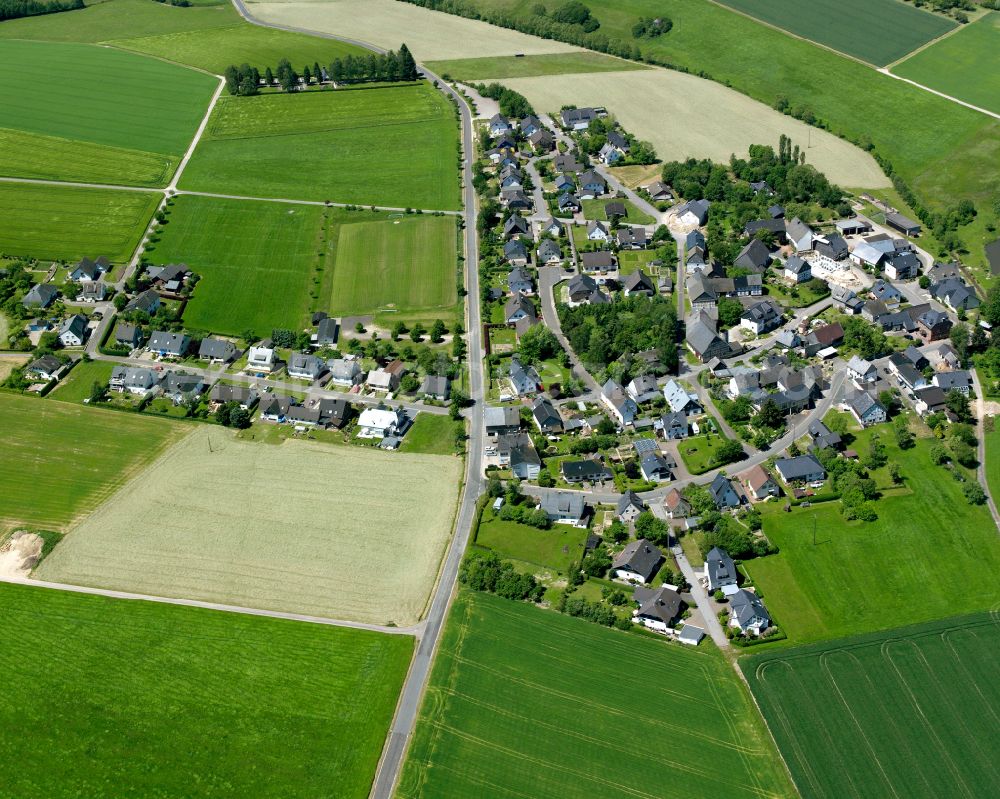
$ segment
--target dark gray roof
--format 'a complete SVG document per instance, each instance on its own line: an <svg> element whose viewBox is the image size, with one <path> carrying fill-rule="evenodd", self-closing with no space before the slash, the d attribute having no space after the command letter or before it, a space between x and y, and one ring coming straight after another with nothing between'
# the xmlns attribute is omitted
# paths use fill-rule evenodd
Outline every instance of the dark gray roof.
<svg viewBox="0 0 1000 799"><path fill-rule="evenodd" d="M682 602L679 592L669 587L663 586L656 589L641 587L637 587L632 597L639 605L638 614L639 618L648 618L657 620L668 624L674 621L681 613Z"/></svg>
<svg viewBox="0 0 1000 799"><path fill-rule="evenodd" d="M813 455L809 454L788 458L776 459L775 467L786 482L804 479L808 476L819 474L826 475L825 469Z"/></svg>
<svg viewBox="0 0 1000 799"><path fill-rule="evenodd" d="M640 575L648 582L656 573L664 560L662 553L659 548L645 539L639 539L628 544L625 548L613 562L612 569L625 569Z"/></svg>
<svg viewBox="0 0 1000 799"><path fill-rule="evenodd" d="M595 460L586 459L578 461L563 461L560 465L563 476L568 482L585 481L594 482L609 479L612 475L611 471L601 463Z"/></svg>
<svg viewBox="0 0 1000 799"><path fill-rule="evenodd" d="M201 341L199 348L199 357L228 360L235 356L236 348L232 342L222 339L206 338Z"/></svg>
<svg viewBox="0 0 1000 799"><path fill-rule="evenodd" d="M641 498L633 491L629 490L622 494L617 503L616 509L616 513L620 516L631 507L635 507L641 511L645 509L645 504Z"/></svg>
<svg viewBox="0 0 1000 799"><path fill-rule="evenodd" d="M584 494L573 491L563 491L559 492L548 492L542 496L539 507L551 516L575 518L582 518L586 510L586 503Z"/></svg>
<svg viewBox="0 0 1000 799"><path fill-rule="evenodd" d="M746 590L741 589L729 598L730 608L742 627L749 624L756 618L762 619L766 622L765 626L772 621L763 603L757 595Z"/></svg>
<svg viewBox="0 0 1000 799"><path fill-rule="evenodd" d="M734 561L724 549L715 546L706 556L705 562L710 584L715 585L736 584L738 576Z"/></svg>

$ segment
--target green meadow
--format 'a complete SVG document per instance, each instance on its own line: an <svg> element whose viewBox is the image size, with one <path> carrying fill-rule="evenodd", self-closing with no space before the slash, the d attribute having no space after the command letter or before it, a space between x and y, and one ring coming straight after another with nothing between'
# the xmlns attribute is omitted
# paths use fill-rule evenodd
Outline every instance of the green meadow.
<svg viewBox="0 0 1000 799"><path fill-rule="evenodd" d="M126 601L19 585L0 585L1 668L10 676L0 711L0 728L17 733L0 735L0 781L7 796L66 799L70 797L127 796L162 797L195 796L367 797L414 644L409 637L146 602Z"/></svg>
<svg viewBox="0 0 1000 799"><path fill-rule="evenodd" d="M426 67L436 74L462 81L497 80L501 79L579 73L587 73L644 69L643 65L591 51L579 51L566 53L514 56L500 56L444 60L427 62Z"/></svg>
<svg viewBox="0 0 1000 799"><path fill-rule="evenodd" d="M396 795L401 799L491 796L530 796L536 799L589 799L599 797L724 796L730 799L795 796L793 789L744 686L718 651L707 646L694 650L656 638L613 630L525 604L462 590L452 607ZM655 753L637 762L638 753L649 748Z"/></svg>
<svg viewBox="0 0 1000 799"><path fill-rule="evenodd" d="M458 209L460 202L457 168L458 126L450 103L427 83L347 90L305 92L294 95L270 94L247 98L223 97L214 110L210 124L181 181L182 189L249 196L313 200L438 210Z"/></svg>
<svg viewBox="0 0 1000 799"><path fill-rule="evenodd" d="M0 183L0 252L37 258L75 260L87 254L91 257L103 254L116 263L128 260L137 246L160 200L160 195L148 192L9 183Z"/></svg>
<svg viewBox="0 0 1000 799"><path fill-rule="evenodd" d="M803 798L891 796L924 799L943 797L986 797L1000 795L1000 772L996 764L995 743L1000 727L1000 669L995 658L1000 644L1000 627L995 613L983 613L817 645L771 652L739 661Z"/></svg>
<svg viewBox="0 0 1000 799"><path fill-rule="evenodd" d="M0 446L0 486L0 531L22 525L64 531L76 520L93 509L148 464L169 444L179 439L190 428L159 419L87 408L58 401L0 393L0 427L4 432Z"/></svg>

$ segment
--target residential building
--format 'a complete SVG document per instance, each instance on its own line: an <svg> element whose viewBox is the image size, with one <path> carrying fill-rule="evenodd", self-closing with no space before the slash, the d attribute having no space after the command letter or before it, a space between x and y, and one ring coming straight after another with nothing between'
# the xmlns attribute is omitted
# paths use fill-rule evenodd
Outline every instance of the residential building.
<svg viewBox="0 0 1000 799"><path fill-rule="evenodd" d="M113 368L109 382L109 390L119 393L128 393L143 397L151 393L157 388L160 378L158 374L151 369L118 365Z"/></svg>
<svg viewBox="0 0 1000 799"><path fill-rule="evenodd" d="M826 471L813 454L808 454L787 458L780 458L775 461L775 468L786 484L819 482L826 480Z"/></svg>
<svg viewBox="0 0 1000 799"><path fill-rule="evenodd" d="M33 361L26 367L24 371L27 376L47 381L51 380L57 376L63 367L63 363L53 355L47 354Z"/></svg>
<svg viewBox="0 0 1000 799"><path fill-rule="evenodd" d="M639 586L634 590L633 599L640 606L632 612L634 621L649 629L663 633L674 626L680 617L683 605L680 595L673 586L665 585L655 589Z"/></svg>
<svg viewBox="0 0 1000 799"><path fill-rule="evenodd" d="M924 344L948 338L952 327L952 323L947 314L936 310L928 310L916 320L917 328L916 333Z"/></svg>
<svg viewBox="0 0 1000 799"><path fill-rule="evenodd" d="M726 550L715 546L706 556L704 564L704 575L709 591L721 590L728 586L737 586L738 573L734 562Z"/></svg>
<svg viewBox="0 0 1000 799"><path fill-rule="evenodd" d="M562 491L558 492L548 492L542 496L539 506L553 523L560 524L568 524L578 527L586 527L589 512L583 493L572 491Z"/></svg>
<svg viewBox="0 0 1000 799"><path fill-rule="evenodd" d="M162 394L176 405L180 405L190 400L200 397L207 387L203 378L199 375L176 371L167 371L161 381Z"/></svg>
<svg viewBox="0 0 1000 799"><path fill-rule="evenodd" d="M646 191L650 197L655 202L662 202L671 200L675 197L671 187L659 179L646 187Z"/></svg>
<svg viewBox="0 0 1000 799"><path fill-rule="evenodd" d="M651 582L665 560L659 548L645 539L640 539L629 543L613 562L611 570L616 579L644 584Z"/></svg>
<svg viewBox="0 0 1000 799"><path fill-rule="evenodd" d="M337 319L330 317L326 317L319 321L317 326L316 343L317 347L332 347L336 345L339 333L339 324Z"/></svg>
<svg viewBox="0 0 1000 799"><path fill-rule="evenodd" d="M783 319L783 312L780 306L772 300L764 300L749 307L741 316L740 326L749 332L758 335L768 332L781 326Z"/></svg>
<svg viewBox="0 0 1000 799"><path fill-rule="evenodd" d="M785 234L789 244L793 246L796 252L801 252L808 251L813 249L813 242L814 232L810 226L803 222L798 217L794 217L791 221L786 221L785 228Z"/></svg>
<svg viewBox="0 0 1000 799"><path fill-rule="evenodd" d="M772 259L768 247L758 239L754 238L743 248L734 261L734 266L738 268L748 269L756 273L760 273L771 263Z"/></svg>
<svg viewBox="0 0 1000 799"><path fill-rule="evenodd" d="M683 411L679 412L675 412L671 411L663 415L660 420L659 428L663 437L668 440L679 440L688 437L689 433L689 425L687 416Z"/></svg>
<svg viewBox="0 0 1000 799"><path fill-rule="evenodd" d="M717 473L708 489L719 511L731 508L739 507L741 503L740 495L735 489L730 479L721 473Z"/></svg>
<svg viewBox="0 0 1000 799"><path fill-rule="evenodd" d="M366 387L376 391L393 392L398 388L401 380L406 371L404 363L400 359L395 359L384 366L370 372L366 380Z"/></svg>
<svg viewBox="0 0 1000 799"><path fill-rule="evenodd" d="M686 202L678 208L674 212L679 223L683 225L699 226L703 226L707 223L710 205L710 201L703 199Z"/></svg>
<svg viewBox="0 0 1000 799"><path fill-rule="evenodd" d="M109 270L111 265L109 260L104 256L100 256L94 261L86 257L82 258L69 273L68 279L75 282L92 281L96 281L105 273Z"/></svg>
<svg viewBox="0 0 1000 799"><path fill-rule="evenodd" d="M563 479L568 483L572 484L585 482L594 483L600 483L613 478L613 473L599 461L591 459L585 459L577 461L562 461L559 466Z"/></svg>
<svg viewBox="0 0 1000 799"><path fill-rule="evenodd" d="M650 278L644 273L642 269L639 269L626 276L622 282L623 293L626 297L637 296L644 296L651 297L656 294L656 288Z"/></svg>
<svg viewBox="0 0 1000 799"><path fill-rule="evenodd" d="M517 408L506 406L501 407L491 406L486 406L484 410L484 417L485 431L487 435L501 435L515 433L520 429L520 418Z"/></svg>
<svg viewBox="0 0 1000 799"><path fill-rule="evenodd" d="M77 347L82 345L87 336L88 328L88 318L80 314L74 314L63 321L59 329L58 336L60 343L65 347Z"/></svg>
<svg viewBox="0 0 1000 799"><path fill-rule="evenodd" d="M509 369L509 378L515 393L519 396L533 395L538 391L541 385L541 380L537 372L533 366L529 365L523 365L516 356L511 358Z"/></svg>
<svg viewBox="0 0 1000 799"><path fill-rule="evenodd" d="M447 376L431 375L427 375L423 380L418 391L421 396L431 399L443 402L448 400L450 395L450 381Z"/></svg>
<svg viewBox="0 0 1000 799"><path fill-rule="evenodd" d="M602 250L594 252L585 252L580 254L580 267L583 272L597 275L598 282L603 282L608 279L614 279L617 275L617 262L615 257L611 252Z"/></svg>
<svg viewBox="0 0 1000 799"><path fill-rule="evenodd" d="M548 398L540 396L534 400L531 406L531 412L534 423L541 433L546 434L551 434L563 432L563 420L553 404Z"/></svg>
<svg viewBox="0 0 1000 799"><path fill-rule="evenodd" d="M877 381L878 377L878 371L875 365L869 361L861 358L857 355L852 355L847 365L847 369L849 377L859 383L873 383Z"/></svg>
<svg viewBox="0 0 1000 799"><path fill-rule="evenodd" d="M157 311L161 304L159 294L153 289L149 289L140 293L127 303L123 309L123 313L131 313L139 311L152 315Z"/></svg>
<svg viewBox="0 0 1000 799"><path fill-rule="evenodd" d="M768 472L760 465L756 465L743 475L743 480L751 497L756 500L762 500L772 497L780 496L781 492L780 486Z"/></svg>
<svg viewBox="0 0 1000 799"><path fill-rule="evenodd" d="M329 384L337 386L341 386L349 388L362 383L362 372L358 360L353 358L339 358L328 361L328 367L330 374Z"/></svg>
<svg viewBox="0 0 1000 799"><path fill-rule="evenodd" d="M615 380L608 380L603 386L600 398L602 402L609 410L620 426L624 426L632 424L638 415L638 408L635 402Z"/></svg>
<svg viewBox="0 0 1000 799"><path fill-rule="evenodd" d="M296 353L292 353L288 360L286 370L289 376L295 378L311 380L316 380L325 371L326 367L325 363L319 358L312 354Z"/></svg>
<svg viewBox="0 0 1000 799"><path fill-rule="evenodd" d="M247 362L244 371L256 374L269 374L277 368L279 363L277 360L275 351L273 347L260 345L252 346L247 350Z"/></svg>
<svg viewBox="0 0 1000 799"><path fill-rule="evenodd" d="M667 460L659 451L644 453L640 460L640 471L643 476L644 480L652 482L662 482L670 480L673 476L672 471L673 466Z"/></svg>
<svg viewBox="0 0 1000 799"><path fill-rule="evenodd" d="M840 449L842 444L842 440L840 435L831 431L822 421L816 420L810 423L808 430L813 446L816 450L820 450L828 448L836 449Z"/></svg>
<svg viewBox="0 0 1000 799"><path fill-rule="evenodd" d="M806 335L803 346L806 357L813 355L827 348L834 348L843 343L844 333L843 327L838 323L833 323L816 328Z"/></svg>
<svg viewBox="0 0 1000 799"><path fill-rule="evenodd" d="M575 131L582 131L587 129L592 121L598 118L599 114L596 109L587 107L588 108L565 109L560 112L561 123L564 128Z"/></svg>
<svg viewBox="0 0 1000 799"><path fill-rule="evenodd" d="M620 226L616 232L616 241L619 248L623 249L640 250L648 247L650 239L647 231L644 227L634 226Z"/></svg>
<svg viewBox="0 0 1000 799"><path fill-rule="evenodd" d="M771 625L771 619L763 603L757 595L741 588L736 593L729 597L730 617L729 623L731 627L738 628L743 634L748 635L758 636Z"/></svg>
<svg viewBox="0 0 1000 799"><path fill-rule="evenodd" d="M937 372L932 379L932 384L946 393L954 390L968 396L972 388L972 380L970 372L963 370L946 372Z"/></svg>
<svg viewBox="0 0 1000 799"><path fill-rule="evenodd" d="M673 412L679 412L689 416L701 415L704 411L697 394L689 390L676 380L672 379L665 384L663 391L664 397Z"/></svg>
<svg viewBox="0 0 1000 799"><path fill-rule="evenodd" d="M811 264L797 255L792 255L785 262L783 273L785 279L792 283L796 284L806 282L812 278Z"/></svg>
<svg viewBox="0 0 1000 799"><path fill-rule="evenodd" d="M629 490L622 494L617 503L616 508L616 518L624 523L632 523L645 509L645 504L641 498L633 491Z"/></svg>
<svg viewBox="0 0 1000 799"><path fill-rule="evenodd" d="M729 344L722 336L718 334L715 321L702 313L690 316L686 322L685 343L695 356L704 362L717 358L726 358L732 354L732 349Z"/></svg>
<svg viewBox="0 0 1000 799"><path fill-rule="evenodd" d="M538 265L553 265L562 263L564 258L562 249L558 243L551 239L543 239L540 244L537 251Z"/></svg>
<svg viewBox="0 0 1000 799"><path fill-rule="evenodd" d="M173 357L180 358L185 356L190 345L191 341L187 335L163 331L153 331L146 345L146 349L163 357Z"/></svg>
<svg viewBox="0 0 1000 799"><path fill-rule="evenodd" d="M631 398L638 404L640 404L651 401L660 395L660 390L655 377L651 375L647 374L637 376L630 381L626 387L626 391Z"/></svg>
<svg viewBox="0 0 1000 799"><path fill-rule="evenodd" d="M537 318L536 310L532 301L522 294L516 293L507 300L504 307L504 320L508 325L512 325L524 318Z"/></svg>
<svg viewBox="0 0 1000 799"><path fill-rule="evenodd" d="M396 436L407 427L408 420L402 410L385 408L367 408L359 414L357 426L359 438L383 438L389 436Z"/></svg>
<svg viewBox="0 0 1000 799"><path fill-rule="evenodd" d="M89 303L95 303L104 301L107 294L107 285L102 281L83 281L80 285L80 291L77 297L78 301Z"/></svg>
<svg viewBox="0 0 1000 799"><path fill-rule="evenodd" d="M674 519L686 518L691 514L692 508L689 502L676 488L672 488L664 498L663 502L666 513L669 518Z"/></svg>
<svg viewBox="0 0 1000 799"><path fill-rule="evenodd" d="M530 235L530 222L524 217L517 214L513 214L506 220L503 230L503 235L505 239Z"/></svg>
<svg viewBox="0 0 1000 799"><path fill-rule="evenodd" d="M814 237L814 248L817 253L834 261L840 261L846 259L849 254L849 247L845 239L838 234L824 234L826 235Z"/></svg>
<svg viewBox="0 0 1000 799"><path fill-rule="evenodd" d="M592 170L587 170L579 175L580 196L584 198L593 197L598 197L606 193L607 189L607 183L598 173Z"/></svg>
<svg viewBox="0 0 1000 799"><path fill-rule="evenodd" d="M887 410L881 404L868 390L854 390L849 392L845 402L846 408L862 426L866 427L887 421Z"/></svg>
<svg viewBox="0 0 1000 799"><path fill-rule="evenodd" d="M233 342L226 340L209 337L202 339L199 345L198 354L199 359L207 361L211 363L228 363L235 359L237 355L237 350Z"/></svg>
<svg viewBox="0 0 1000 799"><path fill-rule="evenodd" d="M58 295L57 288L47 284L36 284L22 297L22 304L26 307L30 308L32 307L45 308L49 307Z"/></svg>
<svg viewBox="0 0 1000 799"><path fill-rule="evenodd" d="M242 408L249 411L258 403L260 398L256 389L250 386L227 385L220 383L216 383L209 392L209 402L216 406L231 402L236 402Z"/></svg>
<svg viewBox="0 0 1000 799"><path fill-rule="evenodd" d="M138 326L122 322L118 322L114 336L114 340L116 345L129 347L133 349L139 346L142 342L143 338L142 329Z"/></svg>
<svg viewBox="0 0 1000 799"><path fill-rule="evenodd" d="M611 240L611 235L608 226L603 222L599 220L591 220L587 226L587 239L591 241L596 241L607 242Z"/></svg>
<svg viewBox="0 0 1000 799"><path fill-rule="evenodd" d="M523 242L518 239L513 239L505 243L503 250L505 260L512 266L523 266L527 265L529 258L528 250Z"/></svg>

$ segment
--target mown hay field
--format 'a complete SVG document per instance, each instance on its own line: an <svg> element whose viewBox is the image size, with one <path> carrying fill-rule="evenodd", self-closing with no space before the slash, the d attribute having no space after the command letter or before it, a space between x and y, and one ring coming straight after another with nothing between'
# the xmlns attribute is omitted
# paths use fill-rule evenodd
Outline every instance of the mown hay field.
<svg viewBox="0 0 1000 799"><path fill-rule="evenodd" d="M996 760L996 741L1000 731L1000 669L995 658L1000 645L1000 627L995 613L938 621L910 628L746 658L739 662L804 798L889 796L928 799L940 797L988 797L1000 795L1000 773Z"/></svg>
<svg viewBox="0 0 1000 799"><path fill-rule="evenodd" d="M28 184L0 183L0 252L43 259L77 260L84 255L106 255L111 261L121 262L129 259L137 246L159 202L160 195L145 192Z"/></svg>
<svg viewBox="0 0 1000 799"><path fill-rule="evenodd" d="M180 439L190 428L163 420L130 414L106 412L54 400L0 393L0 495L0 531L24 525L62 531L111 495L127 480L151 462L167 445Z"/></svg>
<svg viewBox="0 0 1000 799"><path fill-rule="evenodd" d="M338 35L385 48L396 48L404 40L417 59L423 61L522 54L577 52L580 48L555 41L541 39L476 21L430 11L394 0L333 0L329 2L247 2L251 14L262 21Z"/></svg>
<svg viewBox="0 0 1000 799"><path fill-rule="evenodd" d="M893 73L996 113L1000 113L1000 12L991 12L944 39L917 53L890 69Z"/></svg>
<svg viewBox="0 0 1000 799"><path fill-rule="evenodd" d="M0 48L0 70L5 74L31 74L32 80L11 80L0 83L0 106L5 110L0 125L7 130L57 139L42 141L43 153L35 151L30 138L5 136L0 171L9 176L119 183L130 185L165 185L179 156L187 149L218 82L211 76L159 60L108 48L81 44L20 41L6 41Z"/></svg>
<svg viewBox="0 0 1000 799"><path fill-rule="evenodd" d="M460 204L458 172L458 123L451 104L425 81L411 84L347 90L306 92L294 95L274 94L248 98L223 98L215 109L208 128L181 180L182 189L261 197L299 199L440 210L456 210Z"/></svg>
<svg viewBox="0 0 1000 799"><path fill-rule="evenodd" d="M290 440L278 445L236 439L231 431L203 426L172 449L95 513L72 530L35 573L42 579L374 623L414 624L421 616L452 530L461 460L449 456L395 455L360 447L331 447L311 442Z"/></svg>
<svg viewBox="0 0 1000 799"><path fill-rule="evenodd" d="M163 604L118 600L29 586L0 585L0 667L7 676L0 712L0 780L5 796L63 798L84 796L207 797L367 797L413 646L413 638Z"/></svg>
<svg viewBox="0 0 1000 799"><path fill-rule="evenodd" d="M536 799L574 799L677 796L794 797L795 793L745 688L717 650L705 647L693 650L640 635L613 630L528 605L465 591L456 598L444 633L397 794L401 799L458 797L530 796ZM652 753L637 760L637 750Z"/></svg>
<svg viewBox="0 0 1000 799"><path fill-rule="evenodd" d="M553 53L536 55L480 57L426 62L426 67L442 77L463 81L477 81L485 78L496 79L562 74L636 70L647 69L645 65L591 51L580 51L568 53Z"/></svg>
<svg viewBox="0 0 1000 799"><path fill-rule="evenodd" d="M718 0L721 4L792 33L877 66L893 62L926 43L953 30L959 24L955 21L895 0L769 0L765 3L754 0Z"/></svg>
<svg viewBox="0 0 1000 799"><path fill-rule="evenodd" d="M750 144L770 144L776 147L781 133L789 136L806 151L806 160L837 184L869 188L885 186L890 183L871 156L842 139L808 126L721 85L692 75L663 69L507 79L504 84L526 96L538 112L554 112L566 104L606 106L629 132L652 143L662 160L681 160L691 157L727 162L731 153L744 156Z"/></svg>

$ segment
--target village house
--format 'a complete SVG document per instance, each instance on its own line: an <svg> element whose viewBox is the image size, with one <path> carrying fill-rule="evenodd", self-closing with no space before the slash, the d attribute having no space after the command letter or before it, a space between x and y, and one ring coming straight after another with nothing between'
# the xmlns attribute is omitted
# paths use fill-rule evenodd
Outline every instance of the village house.
<svg viewBox="0 0 1000 799"><path fill-rule="evenodd" d="M46 284L36 284L22 297L22 305L28 308L45 308L49 307L58 295L58 290L53 286Z"/></svg>
<svg viewBox="0 0 1000 799"><path fill-rule="evenodd" d="M191 340L187 335L163 331L153 331L145 346L149 352L157 354L162 357L170 357L181 358L185 356L190 346Z"/></svg>
<svg viewBox="0 0 1000 799"><path fill-rule="evenodd" d="M677 465L669 461L660 451L645 452L640 459L640 471L644 480L651 482L662 482L671 480L673 477L672 469Z"/></svg>
<svg viewBox="0 0 1000 799"><path fill-rule="evenodd" d="M484 423L487 436L508 434L517 432L520 428L520 420L517 408L506 406L485 406L484 411Z"/></svg>
<svg viewBox="0 0 1000 799"><path fill-rule="evenodd" d="M75 347L82 346L87 336L88 330L88 318L80 314L74 314L63 321L59 329L58 338L61 344L65 347Z"/></svg>
<svg viewBox="0 0 1000 799"><path fill-rule="evenodd" d="M374 391L389 392L396 391L406 370L403 361L395 359L384 366L369 372L365 383L366 387Z"/></svg>
<svg viewBox="0 0 1000 799"><path fill-rule="evenodd" d="M531 406L532 419L540 432L544 434L553 434L563 432L563 420L553 404L548 398L540 396L534 400Z"/></svg>
<svg viewBox="0 0 1000 799"><path fill-rule="evenodd" d="M564 258L562 249L558 243L551 239L543 239L540 244L537 251L538 265L556 265L562 263Z"/></svg>
<svg viewBox="0 0 1000 799"><path fill-rule="evenodd" d="M826 471L813 454L806 454L793 457L776 459L775 468L786 485L820 482L826 480Z"/></svg>
<svg viewBox="0 0 1000 799"><path fill-rule="evenodd" d="M138 326L123 322L119 322L115 330L114 339L116 345L126 347L133 349L139 346L142 342L143 338L142 329Z"/></svg>
<svg viewBox="0 0 1000 799"><path fill-rule="evenodd" d="M591 241L610 242L611 235L607 224L599 220L591 220L587 226L587 239Z"/></svg>
<svg viewBox="0 0 1000 799"><path fill-rule="evenodd" d="M729 625L740 630L745 635L759 636L771 623L770 617L763 603L757 595L741 588L729 598L730 616Z"/></svg>
<svg viewBox="0 0 1000 799"><path fill-rule="evenodd" d="M529 365L525 366L521 362L517 357L512 357L509 367L509 378L515 393L519 396L533 395L538 391L541 385L541 380L537 372L533 366Z"/></svg>
<svg viewBox="0 0 1000 799"><path fill-rule="evenodd" d="M526 246L520 239L512 239L504 244L503 251L505 260L512 266L526 266L530 257Z"/></svg>
<svg viewBox="0 0 1000 799"><path fill-rule="evenodd" d="M119 393L128 393L139 396L144 397L157 389L160 377L152 369L118 365L113 368L109 382L109 390Z"/></svg>
<svg viewBox="0 0 1000 799"><path fill-rule="evenodd" d="M339 321L335 318L329 317L325 317L318 322L315 343L316 347L332 347L336 344L339 333Z"/></svg>
<svg viewBox="0 0 1000 799"><path fill-rule="evenodd" d="M740 325L743 329L753 334L760 335L780 327L783 321L783 312L780 306L772 300L764 300L753 305L746 309L741 316Z"/></svg>
<svg viewBox="0 0 1000 799"><path fill-rule="evenodd" d="M849 391L844 403L845 407L864 428L887 421L887 411L881 404L869 391L856 389Z"/></svg>
<svg viewBox="0 0 1000 799"><path fill-rule="evenodd" d="M714 546L706 556L704 564L704 576L708 590L713 592L731 586L737 586L738 573L734 562L726 550Z"/></svg>
<svg viewBox="0 0 1000 799"><path fill-rule="evenodd" d="M554 524L567 524L581 528L586 527L589 511L583 494L575 491L564 491L560 492L549 492L542 496L539 506Z"/></svg>
<svg viewBox="0 0 1000 799"><path fill-rule="evenodd" d="M33 361L25 368L24 373L26 376L42 380L46 382L55 378L62 370L64 365L60 360L53 355L47 354Z"/></svg>
<svg viewBox="0 0 1000 799"><path fill-rule="evenodd" d="M136 296L124 306L123 313L127 314L135 312L143 312L149 315L154 315L161 305L159 294L154 289L147 289Z"/></svg>
<svg viewBox="0 0 1000 799"><path fill-rule="evenodd" d="M401 409L381 408L367 408L359 415L357 425L359 438L382 438L400 435L405 429L408 424L408 418Z"/></svg>
<svg viewBox="0 0 1000 799"><path fill-rule="evenodd" d="M665 496L663 501L664 509L669 519L679 519L688 517L693 509L688 501L676 488L672 488Z"/></svg>
<svg viewBox="0 0 1000 799"><path fill-rule="evenodd" d="M530 235L530 223L526 218L517 214L513 214L507 219L504 225L503 234L505 239L507 239Z"/></svg>
<svg viewBox="0 0 1000 799"><path fill-rule="evenodd" d="M316 380L326 369L326 364L319 358L314 355L295 352L290 355L287 363L286 370L290 377L309 380Z"/></svg>
<svg viewBox="0 0 1000 799"><path fill-rule="evenodd" d="M91 281L96 281L111 268L111 262L104 256L99 256L96 260L92 260L86 257L82 258L73 268L66 279L76 282Z"/></svg>
<svg viewBox="0 0 1000 799"><path fill-rule="evenodd" d="M709 200L701 199L687 202L677 208L674 212L679 223L683 225L698 226L704 226L708 219L710 204Z"/></svg>
<svg viewBox="0 0 1000 799"><path fill-rule="evenodd" d="M875 365L869 361L861 358L857 355L852 355L847 365L848 376L858 383L873 383L877 381L878 377L878 371Z"/></svg>
<svg viewBox="0 0 1000 799"><path fill-rule="evenodd" d="M532 301L522 294L516 293L507 300L504 307L504 319L507 325L512 325L524 318L537 318L536 310Z"/></svg>
<svg viewBox="0 0 1000 799"><path fill-rule="evenodd" d="M339 358L328 361L328 367L330 374L328 384L350 388L361 383L363 375L360 365L357 359L353 358Z"/></svg>
<svg viewBox="0 0 1000 799"><path fill-rule="evenodd" d="M418 390L418 393L425 398L443 402L448 401L450 394L450 380L447 376L435 375L428 375L424 377Z"/></svg>
<svg viewBox="0 0 1000 799"><path fill-rule="evenodd" d="M620 426L625 426L633 423L639 412L635 402L616 381L609 379L602 388L600 397L601 401L609 410Z"/></svg>
<svg viewBox="0 0 1000 799"><path fill-rule="evenodd" d="M674 626L680 617L683 607L683 603L678 592L673 586L664 585L658 588L647 588L640 586L636 588L633 594L633 600L640 606L632 612L634 621L649 629L663 633Z"/></svg>
<svg viewBox="0 0 1000 799"><path fill-rule="evenodd" d="M740 252L734 261L733 265L738 268L748 269L755 273L760 273L771 263L772 259L768 247L758 239L752 239Z"/></svg>
<svg viewBox="0 0 1000 799"><path fill-rule="evenodd" d="M740 507L741 499L739 494L734 487L730 479L718 472L708 488L710 494L717 507L720 511L732 508Z"/></svg>
<svg viewBox="0 0 1000 799"><path fill-rule="evenodd" d="M972 380L970 372L963 370L946 372L937 372L932 379L932 384L946 393L954 390L968 396L972 388Z"/></svg>
<svg viewBox="0 0 1000 799"><path fill-rule="evenodd" d="M167 371L161 381L161 389L164 397L171 400L174 405L179 405L199 397L204 393L206 386L203 378L199 375L176 371Z"/></svg>
<svg viewBox="0 0 1000 799"><path fill-rule="evenodd" d="M610 303L611 299L608 295L600 291L598 284L589 274L579 274L572 277L567 285L568 303L571 307L586 304L599 304Z"/></svg>
<svg viewBox="0 0 1000 799"><path fill-rule="evenodd" d="M595 252L585 252L580 254L580 267L583 272L598 276L597 281L601 283L618 278L618 267L616 258L611 252L602 250Z"/></svg>
<svg viewBox="0 0 1000 799"><path fill-rule="evenodd" d="M785 279L793 284L797 284L809 281L812 277L812 268L810 263L797 255L792 255L785 262L783 273Z"/></svg>
<svg viewBox="0 0 1000 799"><path fill-rule="evenodd" d="M560 466L560 471L563 478L567 483L574 484L587 482L593 484L602 483L613 478L613 473L604 464L597 460L588 458L576 461L561 461Z"/></svg>
<svg viewBox="0 0 1000 799"><path fill-rule="evenodd" d="M259 402L259 395L255 387L250 386L228 385L220 383L216 383L209 392L209 403L214 411L220 406L229 402L235 402L243 409L249 411Z"/></svg>
<svg viewBox="0 0 1000 799"><path fill-rule="evenodd" d="M924 344L948 338L953 325L947 314L936 310L929 310L919 316L916 322L917 326L916 334Z"/></svg>
<svg viewBox="0 0 1000 799"><path fill-rule="evenodd" d="M263 344L259 344L249 348L247 352L247 363L243 370L255 374L268 374L277 369L279 364L274 348Z"/></svg>
<svg viewBox="0 0 1000 799"><path fill-rule="evenodd" d="M639 269L626 276L622 282L623 293L625 297L640 296L653 297L656 293L656 288L650 278L644 273L642 269Z"/></svg>
<svg viewBox="0 0 1000 799"><path fill-rule="evenodd" d="M587 129L592 121L596 119L600 116L597 110L593 108L587 107L585 108L565 109L560 112L560 118L563 127L569 130L578 131L583 131Z"/></svg>
<svg viewBox="0 0 1000 799"><path fill-rule="evenodd" d="M611 569L615 579L644 584L651 582L665 560L659 548L645 539L641 539L629 543L613 562Z"/></svg>
<svg viewBox="0 0 1000 799"><path fill-rule="evenodd" d="M671 440L680 440L688 437L689 433L689 426L687 415L683 412L675 412L671 411L663 415L658 421L656 427L664 439Z"/></svg>
<svg viewBox="0 0 1000 799"><path fill-rule="evenodd" d="M627 524L634 522L637 517L645 510L645 504L641 498L633 491L629 490L622 494L617 503L616 508L616 518L620 521Z"/></svg>
<svg viewBox="0 0 1000 799"><path fill-rule="evenodd" d="M768 472L760 465L756 465L743 475L743 481L751 498L760 501L772 497L780 496L781 492L780 486Z"/></svg>
<svg viewBox="0 0 1000 799"><path fill-rule="evenodd" d="M638 404L640 404L651 401L660 395L660 390L655 377L647 374L648 375L639 375L632 379L626 387L626 391L631 398Z"/></svg>
<svg viewBox="0 0 1000 799"><path fill-rule="evenodd" d="M80 283L80 291L77 296L77 301L88 303L95 303L104 301L107 295L108 287L103 281L84 281Z"/></svg>
<svg viewBox="0 0 1000 799"><path fill-rule="evenodd" d="M228 363L235 359L237 355L237 350L234 344L227 340L207 337L202 339L199 345L198 354L199 359L213 363Z"/></svg>

